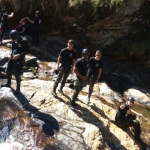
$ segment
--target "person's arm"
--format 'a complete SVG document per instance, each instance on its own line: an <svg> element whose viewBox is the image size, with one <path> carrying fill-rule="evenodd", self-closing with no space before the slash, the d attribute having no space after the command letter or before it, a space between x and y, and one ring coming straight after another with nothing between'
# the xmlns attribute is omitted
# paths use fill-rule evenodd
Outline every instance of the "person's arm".
<svg viewBox="0 0 150 150"><path fill-rule="evenodd" d="M29 44L27 40L24 40L22 43L22 51L18 54L14 55L12 59L15 60L16 60L21 57L23 57L27 54L29 53Z"/></svg>
<svg viewBox="0 0 150 150"><path fill-rule="evenodd" d="M130 110L130 111L138 116L143 116L143 115L131 109Z"/></svg>
<svg viewBox="0 0 150 150"><path fill-rule="evenodd" d="M27 19L27 17L23 18L19 21L19 24L23 23L21 22Z"/></svg>
<svg viewBox="0 0 150 150"><path fill-rule="evenodd" d="M59 69L59 65L62 59L62 57L60 55L57 60L56 69L57 71Z"/></svg>
<svg viewBox="0 0 150 150"><path fill-rule="evenodd" d="M23 30L19 33L23 33L25 30L25 28L23 28Z"/></svg>
<svg viewBox="0 0 150 150"><path fill-rule="evenodd" d="M88 76L83 76L79 73L78 68L79 67L74 66L73 70L75 74L81 78L81 80L85 80L87 77Z"/></svg>
<svg viewBox="0 0 150 150"><path fill-rule="evenodd" d="M72 62L70 74L71 73L73 72L73 69L76 59L73 59Z"/></svg>
<svg viewBox="0 0 150 150"><path fill-rule="evenodd" d="M8 14L8 18L12 18L14 15L13 11L9 16Z"/></svg>
<svg viewBox="0 0 150 150"><path fill-rule="evenodd" d="M34 24L34 21L30 20L29 16L28 18L27 16L28 21L33 24Z"/></svg>
<svg viewBox="0 0 150 150"><path fill-rule="evenodd" d="M102 72L102 68L99 68L99 69L96 81L94 82L97 83L98 83L99 80Z"/></svg>

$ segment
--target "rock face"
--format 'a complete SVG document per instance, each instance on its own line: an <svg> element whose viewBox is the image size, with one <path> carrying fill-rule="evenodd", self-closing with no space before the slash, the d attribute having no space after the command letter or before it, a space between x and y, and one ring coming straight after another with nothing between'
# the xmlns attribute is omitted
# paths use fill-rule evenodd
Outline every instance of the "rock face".
<svg viewBox="0 0 150 150"><path fill-rule="evenodd" d="M13 146L24 150L29 149L45 150L56 149L70 149L74 150L81 149L85 150L116 149L120 150L125 149L140 150L141 148L134 139L131 131L124 132L123 130L117 127L114 121L115 112L117 107L114 101L123 102L122 96L118 92L114 91L104 82L95 85L93 93L91 98L92 106L87 106L86 101L88 89L88 86L83 89L79 94L77 103L80 105L73 112L69 107L70 98L73 92L74 91L68 87L70 83L66 83L64 90L65 95L61 95L57 91L58 99L54 98L51 94L52 87L56 76L53 75L53 71L55 66L55 62L38 62L40 68L38 71L39 79L31 72L29 73L30 69L23 74L21 84L21 93L16 95L14 92L16 85L16 81L12 79L11 89L4 87L0 89L0 98L2 114L1 119L2 127L0 131L2 133L1 140L2 146ZM137 99L140 103L149 104L149 97L143 93L137 90L138 95L141 94L139 97L135 94L135 90L130 89L125 92L126 95L130 95ZM4 50L1 54L2 54L1 60L5 60L6 55L8 51ZM35 58L31 56L26 56L26 60ZM72 76L68 78L72 82ZM148 141L150 138L148 135L147 137ZM5 82L2 79L1 82Z"/></svg>
<svg viewBox="0 0 150 150"><path fill-rule="evenodd" d="M0 92L0 107L3 109L0 109L1 114L0 121L1 125L0 134L1 132L0 139L0 149L4 149L8 150L13 149L24 150L31 149L29 150L37 149L35 150L51 149L55 149L57 144L57 148L61 149L62 145L60 142L52 137L48 137L39 127L35 122L31 120L31 119L27 114L27 113L22 111L19 103L17 99L13 94L10 88L2 88Z"/></svg>
<svg viewBox="0 0 150 150"><path fill-rule="evenodd" d="M65 95L63 96L58 93L59 98L57 99L53 97L50 93L52 88L53 82L51 81L44 81L37 79L33 79L35 80L22 81L21 84L22 85L20 94L14 96L10 88L1 88L1 101L10 100L11 98L11 103L16 103L21 110L23 106L25 110L29 112L32 119L40 126L41 130L50 136L60 141L62 146L66 147L66 149L70 149L74 150L79 149L91 149L95 150L112 148L117 149L123 149L123 147L130 147L134 150L140 149L137 145L132 138L132 135L129 135L125 132L117 127L113 122L116 111L113 107L110 107L102 103L100 97L95 98L93 95L91 100L94 105L89 108L86 104L86 98L85 94L78 97L78 101L79 107L74 111L70 110L68 105L70 96L73 91L67 87L64 88ZM16 116L20 121L15 124L11 129L4 142L12 142L9 135L15 137L14 141L23 144L24 141L24 150L26 145L31 149L35 147L40 147L30 139L35 139L36 136L41 140L43 139L45 143L51 144L54 139L50 139L49 138L50 142L45 142L47 141L44 137L39 128L38 135L34 134L34 129L38 128L33 124L35 123L30 123L29 118L20 110ZM9 114L12 114L12 119L16 117L13 116L16 107L13 107L14 110L11 110ZM44 125L40 120L47 122ZM53 130L52 132L48 132L48 130ZM52 117L48 117L49 114ZM40 145L40 142L36 143ZM14 83L12 87L16 84ZM30 144L27 142L30 141ZM19 118L19 114L21 115ZM24 135L23 137L20 135Z"/></svg>

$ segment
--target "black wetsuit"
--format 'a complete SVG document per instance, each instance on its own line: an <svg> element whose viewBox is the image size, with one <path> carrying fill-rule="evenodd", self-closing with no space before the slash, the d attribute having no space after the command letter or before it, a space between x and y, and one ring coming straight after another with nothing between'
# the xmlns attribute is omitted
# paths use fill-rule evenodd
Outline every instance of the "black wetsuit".
<svg viewBox="0 0 150 150"><path fill-rule="evenodd" d="M134 135L136 136L140 136L141 130L139 121L137 120L136 119L135 115L131 114L128 114L127 116L127 111L129 110L129 106L126 104L123 105L126 106L122 109L119 107L115 117L115 120L118 126L124 129L128 127L129 127L133 126L134 130Z"/></svg>

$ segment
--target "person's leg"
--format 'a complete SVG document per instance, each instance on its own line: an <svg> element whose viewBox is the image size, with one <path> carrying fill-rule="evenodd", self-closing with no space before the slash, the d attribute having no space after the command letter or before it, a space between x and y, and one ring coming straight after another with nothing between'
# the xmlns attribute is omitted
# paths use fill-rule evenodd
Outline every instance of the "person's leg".
<svg viewBox="0 0 150 150"><path fill-rule="evenodd" d="M56 80L55 81L53 86L52 93L51 94L55 97L57 97L56 90L56 89L64 74L64 71L62 70L60 70Z"/></svg>
<svg viewBox="0 0 150 150"><path fill-rule="evenodd" d="M6 84L2 84L1 87L10 87L11 85L12 72L14 65L14 61L10 60L9 59L8 64L6 69L7 77L7 83Z"/></svg>
<svg viewBox="0 0 150 150"><path fill-rule="evenodd" d="M132 124L133 128L134 134L135 139L139 140L140 139L141 129L140 124L138 120L133 120L133 126Z"/></svg>
<svg viewBox="0 0 150 150"><path fill-rule="evenodd" d="M36 32L36 44L39 44L39 29L37 29Z"/></svg>
<svg viewBox="0 0 150 150"><path fill-rule="evenodd" d="M87 101L88 105L90 102L90 98L93 91L94 83L95 83L95 79L92 79L89 85L89 89Z"/></svg>
<svg viewBox="0 0 150 150"><path fill-rule="evenodd" d="M6 29L3 25L2 28L0 39L1 45L2 43L3 38L5 31L6 33Z"/></svg>
<svg viewBox="0 0 150 150"><path fill-rule="evenodd" d="M16 85L16 94L20 92L20 88L21 76L19 75L15 75L17 87Z"/></svg>
<svg viewBox="0 0 150 150"><path fill-rule="evenodd" d="M61 84L59 91L61 94L65 94L63 92L63 88L65 85L67 79L69 75L70 71L66 72L64 72L64 74Z"/></svg>
<svg viewBox="0 0 150 150"><path fill-rule="evenodd" d="M34 26L32 29L32 43L35 43L35 36L36 32Z"/></svg>
<svg viewBox="0 0 150 150"><path fill-rule="evenodd" d="M75 103L77 99L79 92L82 90L83 86L83 82L78 79L74 82L74 91L70 101L70 104L69 105L72 110L76 109L73 107L77 105L76 103Z"/></svg>

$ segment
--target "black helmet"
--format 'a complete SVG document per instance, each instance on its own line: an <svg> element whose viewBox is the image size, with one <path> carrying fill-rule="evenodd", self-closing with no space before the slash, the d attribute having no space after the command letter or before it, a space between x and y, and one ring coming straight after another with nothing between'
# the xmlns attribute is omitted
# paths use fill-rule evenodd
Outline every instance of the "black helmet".
<svg viewBox="0 0 150 150"><path fill-rule="evenodd" d="M35 14L39 14L39 11L36 11Z"/></svg>
<svg viewBox="0 0 150 150"><path fill-rule="evenodd" d="M86 53L89 54L89 50L87 49L83 49L82 52L82 54Z"/></svg>
<svg viewBox="0 0 150 150"><path fill-rule="evenodd" d="M127 100L131 102L134 103L134 99L135 98L131 97L126 98L129 99Z"/></svg>
<svg viewBox="0 0 150 150"><path fill-rule="evenodd" d="M12 30L9 35L10 39L15 40L19 38L19 35L17 31L16 30Z"/></svg>

